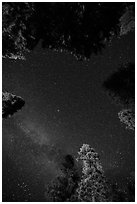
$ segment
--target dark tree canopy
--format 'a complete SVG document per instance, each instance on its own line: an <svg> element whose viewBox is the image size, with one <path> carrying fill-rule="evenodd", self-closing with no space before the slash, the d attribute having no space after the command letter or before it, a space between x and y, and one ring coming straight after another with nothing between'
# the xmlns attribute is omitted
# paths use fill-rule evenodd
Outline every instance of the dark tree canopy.
<svg viewBox="0 0 137 204"><path fill-rule="evenodd" d="M135 64L133 63L129 63L125 65L121 65L117 72L113 73L103 84L106 89L111 97L117 102L126 106L130 107L134 106L135 98Z"/></svg>
<svg viewBox="0 0 137 204"><path fill-rule="evenodd" d="M2 47L2 51L3 57L6 57L16 59L16 58L20 59L24 59L24 52L29 51L27 47L27 42L31 36L30 36L29 32L27 36L29 38L26 38L26 35L28 27L27 23L33 11L33 7L31 3L26 3L4 2L2 5L2 42L3 46Z"/></svg>
<svg viewBox="0 0 137 204"><path fill-rule="evenodd" d="M66 155L63 160L62 164L61 165L61 175L57 176L46 188L45 195L47 201L52 202L65 202L74 200L73 196L75 193L76 189L78 185L79 178L79 174L75 165L74 158L70 155Z"/></svg>
<svg viewBox="0 0 137 204"><path fill-rule="evenodd" d="M7 118L11 116L16 112L22 108L24 106L25 102L21 97L17 96L7 92L3 92L2 95L2 116L3 118Z"/></svg>
<svg viewBox="0 0 137 204"><path fill-rule="evenodd" d="M111 39L112 35L120 32L120 22L119 20L125 10L125 7L131 3L109 3L97 2L91 3L77 2L71 3L73 2L66 3L62 2L32 3L7 2L3 4L3 56L6 57L19 58L23 57L23 53L29 50L31 50L41 41L43 48L48 48L62 51L63 50L69 51L71 53L79 59L89 59L92 53L98 54L102 49L105 45L106 41Z"/></svg>
<svg viewBox="0 0 137 204"><path fill-rule="evenodd" d="M119 112L118 115L120 122L124 123L125 124L127 129L134 130L135 130L135 64L133 63L129 63L125 65L121 65L121 66L118 70L118 71L111 75L103 84L105 88L108 92L111 97L117 104L120 104L125 108Z"/></svg>
<svg viewBox="0 0 137 204"><path fill-rule="evenodd" d="M70 154L66 155L64 158L64 161L62 163L63 169L72 169L73 168L75 163L74 162L74 157L73 159L72 155L68 155Z"/></svg>

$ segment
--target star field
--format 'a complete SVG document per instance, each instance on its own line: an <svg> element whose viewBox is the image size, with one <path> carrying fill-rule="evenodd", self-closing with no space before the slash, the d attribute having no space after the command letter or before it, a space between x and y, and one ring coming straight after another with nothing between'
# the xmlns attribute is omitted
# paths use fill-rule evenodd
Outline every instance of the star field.
<svg viewBox="0 0 137 204"><path fill-rule="evenodd" d="M3 197L8 200L13 201L44 201L44 189L46 184L58 173L61 156L69 153L76 157L78 150L83 143L88 143L99 153L104 170L110 175L124 175L126 179L132 171L134 173L134 133L127 130L120 124L117 114L121 107L115 105L107 95L102 86L103 81L113 72L117 69L120 63L131 61L134 62L134 34L131 33L118 39L114 39L103 51L101 55L94 56L94 54L88 62L78 62L73 56L63 52L56 52L49 50L42 50L39 46L27 56L27 61L15 61L3 60L3 88L18 95L20 95L25 99L26 105L19 113L9 120L3 121L3 161L8 161L3 163L3 183L4 181Z"/></svg>

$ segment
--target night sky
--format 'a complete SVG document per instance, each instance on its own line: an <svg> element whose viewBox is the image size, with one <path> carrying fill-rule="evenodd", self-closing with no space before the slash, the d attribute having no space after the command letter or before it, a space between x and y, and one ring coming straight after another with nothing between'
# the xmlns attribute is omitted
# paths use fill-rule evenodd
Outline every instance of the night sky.
<svg viewBox="0 0 137 204"><path fill-rule="evenodd" d="M79 149L83 143L90 144L99 153L104 170L110 177L126 177L134 172L134 132L130 130L125 129L125 126L121 124L117 115L122 108L114 103L107 95L102 85L105 79L118 69L119 64L127 62L134 62L135 58L134 43L134 33L130 33L120 38L113 39L99 55L92 55L90 61L77 61L74 56L67 53L55 52L51 50L43 50L39 45L31 52L26 57L26 61L18 60L11 60L3 59L3 89L14 94L21 96L26 102L25 106L11 118L3 120L3 199L14 201L44 201L44 195L45 185L59 173L59 168L61 160L65 154L72 154L75 158Z"/></svg>

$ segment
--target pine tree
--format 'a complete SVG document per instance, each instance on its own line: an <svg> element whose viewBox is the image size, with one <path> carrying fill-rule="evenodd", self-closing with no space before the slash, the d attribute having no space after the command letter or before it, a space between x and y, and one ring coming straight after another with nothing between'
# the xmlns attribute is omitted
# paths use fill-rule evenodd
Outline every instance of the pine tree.
<svg viewBox="0 0 137 204"><path fill-rule="evenodd" d="M72 156L70 155L66 155L64 159L65 159L65 162L62 162L61 169L61 174L54 179L46 188L45 195L47 201L52 202L66 202L70 201L70 202L75 200L75 197L72 196L75 194L76 189L78 185L79 177L79 175L76 168L75 167L74 160Z"/></svg>
<svg viewBox="0 0 137 204"><path fill-rule="evenodd" d="M77 192L78 200L82 202L103 202L107 201L107 186L106 181L104 176L104 172L98 155L93 148L92 148L87 144L83 144L83 145L78 153L79 154L78 161L79 159L82 163L82 174L83 174L77 190Z"/></svg>

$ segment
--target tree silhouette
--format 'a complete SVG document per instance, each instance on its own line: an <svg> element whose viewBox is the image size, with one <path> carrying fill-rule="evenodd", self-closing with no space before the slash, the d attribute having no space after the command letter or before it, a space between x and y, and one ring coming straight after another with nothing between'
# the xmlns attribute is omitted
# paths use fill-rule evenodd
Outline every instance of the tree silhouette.
<svg viewBox="0 0 137 204"><path fill-rule="evenodd" d="M118 71L117 71L110 76L104 83L103 85L108 92L109 95L114 99L116 103L121 104L125 106L131 107L134 106L135 96L135 64L133 63L129 63L125 64L124 66L124 64L119 67Z"/></svg>
<svg viewBox="0 0 137 204"><path fill-rule="evenodd" d="M11 117L12 115L23 107L25 103L23 99L20 97L7 92L3 92L2 95L2 117L5 118Z"/></svg>
<svg viewBox="0 0 137 204"><path fill-rule="evenodd" d="M45 196L47 200L47 201L54 202L63 202L72 200L72 198L75 192L78 185L79 177L78 171L77 170L74 165L74 160L72 156L71 155L67 155L64 157L64 161L62 162L61 171L61 175L56 177L46 188ZM74 198L73 199L74 201Z"/></svg>
<svg viewBox="0 0 137 204"><path fill-rule="evenodd" d="M80 60L85 59L89 59L92 53L96 54L100 52L105 46L106 42L110 40L114 34L118 34L123 21L122 20L120 25L120 18L123 14L127 5L132 5L132 3L112 3L96 2L92 3L76 2L50 2L44 3L40 2L30 3L25 3L7 2L3 4L3 56L13 58L24 58L24 52L31 50L41 41L43 48L48 48L63 51L63 50L68 51L73 54L76 58Z"/></svg>
<svg viewBox="0 0 137 204"><path fill-rule="evenodd" d="M135 128L135 64L133 63L128 63L125 65L121 65L121 66L118 70L118 71L113 74L105 81L103 85L107 91L109 95L116 103L121 105L125 108L119 112L118 115L120 121L126 125L126 128L134 130Z"/></svg>
<svg viewBox="0 0 137 204"><path fill-rule="evenodd" d="M26 37L26 35L25 35L28 29L27 23L33 11L33 8L32 3L23 3L7 2L3 2L2 5L2 45L3 43L2 49L2 53L3 57L7 57L13 59L24 59L24 53L30 50L27 47L27 40L30 40L31 37L30 34L27 35L28 39Z"/></svg>
<svg viewBox="0 0 137 204"><path fill-rule="evenodd" d="M78 198L79 201L84 202L103 202L107 201L107 186L102 166L100 162L98 154L97 154L93 148L92 148L87 144L83 144L83 145L78 153L79 155L78 159L81 161L82 161L82 172L83 174L77 190Z"/></svg>

